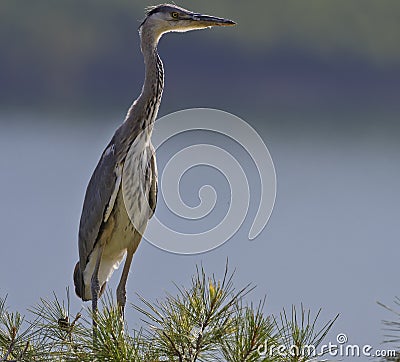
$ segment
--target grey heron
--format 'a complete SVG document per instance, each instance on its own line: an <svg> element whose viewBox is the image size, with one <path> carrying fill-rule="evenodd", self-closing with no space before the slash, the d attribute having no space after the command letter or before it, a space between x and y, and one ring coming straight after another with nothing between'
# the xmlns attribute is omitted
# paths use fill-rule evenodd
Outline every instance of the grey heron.
<svg viewBox="0 0 400 362"><path fill-rule="evenodd" d="M131 263L146 227L155 210L157 198L157 171L154 148L151 143L151 135L160 104L164 85L164 76L163 65L157 51L158 42L162 35L168 32L183 32L215 26L228 26L236 24L230 20L192 12L172 4L160 4L149 9L144 20L139 28L141 47L145 65L145 79L141 93L128 110L125 120L115 132L111 140L103 152L87 186L79 228L79 259L74 270L74 281L76 294L84 301L92 300L92 310L96 313L98 299L103 292L107 281L126 255L121 278L116 291L117 301L123 317L126 300L126 285Z"/></svg>

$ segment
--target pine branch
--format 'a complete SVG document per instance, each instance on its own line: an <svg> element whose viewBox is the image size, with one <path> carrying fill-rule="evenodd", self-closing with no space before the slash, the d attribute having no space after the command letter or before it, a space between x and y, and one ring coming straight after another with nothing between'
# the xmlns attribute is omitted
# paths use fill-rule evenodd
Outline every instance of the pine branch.
<svg viewBox="0 0 400 362"><path fill-rule="evenodd" d="M316 323L319 313L312 319L302 306L300 320L294 307L290 318L283 309L279 319L264 314L265 300L258 303L256 307L251 303L247 304L244 299L253 288L250 284L237 290L233 283L234 273L228 273L227 265L221 279L217 279L214 274L209 277L202 267L197 267L188 287L177 287L176 295L168 294L161 300L152 303L139 296L142 306L132 306L143 315L144 327L138 331L129 331L109 290L102 298L102 306L97 315L97 327L96 342L93 341L91 311L87 309L72 313L70 309L70 296L67 288L65 301L54 294L51 299L43 299L29 311L33 317L33 322L27 321L21 314L9 312L5 306L5 299L0 299L0 362L29 362L63 361L68 362L111 361L155 362L168 361L190 362L201 361L248 362L262 361L266 362L297 361L306 361L308 356L284 356L264 355L259 351L267 344L292 343L300 347L307 343L320 344L336 318L317 330Z"/></svg>

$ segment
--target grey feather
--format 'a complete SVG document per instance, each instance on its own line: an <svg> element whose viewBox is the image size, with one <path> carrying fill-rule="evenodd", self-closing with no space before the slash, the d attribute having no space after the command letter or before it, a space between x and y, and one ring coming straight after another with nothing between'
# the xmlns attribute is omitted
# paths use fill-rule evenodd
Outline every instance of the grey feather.
<svg viewBox="0 0 400 362"><path fill-rule="evenodd" d="M150 164L151 170L151 186L149 192L148 201L149 199L149 205L152 211L150 218L152 217L155 211L157 202L158 188L158 175L156 161L155 152L152 148L153 154L150 162L152 163Z"/></svg>
<svg viewBox="0 0 400 362"><path fill-rule="evenodd" d="M82 272L85 269L89 256L93 249L99 235L101 227L103 223L103 217L108 205L115 186L116 176L114 172L116 164L116 152L111 141L102 155L94 171L87 187L83 207L79 229L79 245L80 267Z"/></svg>

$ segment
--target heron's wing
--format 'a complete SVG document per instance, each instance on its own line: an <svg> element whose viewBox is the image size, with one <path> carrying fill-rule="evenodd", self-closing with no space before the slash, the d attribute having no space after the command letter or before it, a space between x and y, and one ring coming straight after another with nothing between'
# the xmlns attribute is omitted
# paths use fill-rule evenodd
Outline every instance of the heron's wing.
<svg viewBox="0 0 400 362"><path fill-rule="evenodd" d="M154 148L153 150L152 148L152 156L150 162L151 177L151 181L148 199L149 201L149 205L152 212L149 217L150 218L152 217L155 211L157 202L158 186L158 174Z"/></svg>
<svg viewBox="0 0 400 362"><path fill-rule="evenodd" d="M103 153L94 171L90 180L86 191L80 223L79 232L79 253L81 270L84 270L89 256L93 250L105 218L113 206L109 204L114 200L113 194L115 190L118 177L115 172L116 168L116 153L112 141Z"/></svg>

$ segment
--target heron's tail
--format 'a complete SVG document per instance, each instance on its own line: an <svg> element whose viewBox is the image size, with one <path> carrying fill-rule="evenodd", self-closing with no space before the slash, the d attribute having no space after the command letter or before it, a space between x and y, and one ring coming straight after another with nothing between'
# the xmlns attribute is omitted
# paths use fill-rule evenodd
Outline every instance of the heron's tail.
<svg viewBox="0 0 400 362"><path fill-rule="evenodd" d="M85 287L84 285L83 274L81 271L79 262L77 262L74 269L73 280L74 278L75 291L76 295L80 298L84 300L84 293Z"/></svg>
<svg viewBox="0 0 400 362"><path fill-rule="evenodd" d="M91 295L87 293L85 295L85 285L82 270L81 272L80 264L78 261L75 266L73 275L75 290L76 295L84 301L92 300L91 299ZM105 281L101 286L100 288L99 297L104 293L106 285ZM90 292L90 287L89 290Z"/></svg>

